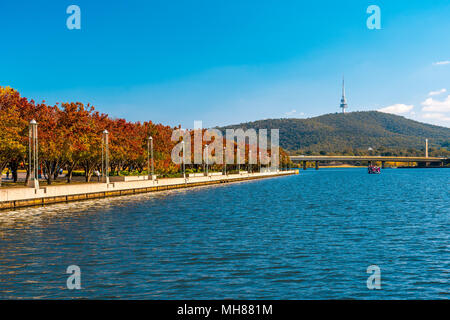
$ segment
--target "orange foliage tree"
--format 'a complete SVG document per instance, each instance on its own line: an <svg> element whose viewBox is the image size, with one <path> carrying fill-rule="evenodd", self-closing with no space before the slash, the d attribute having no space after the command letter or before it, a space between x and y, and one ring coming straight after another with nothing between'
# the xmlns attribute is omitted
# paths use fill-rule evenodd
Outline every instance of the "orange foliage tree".
<svg viewBox="0 0 450 320"><path fill-rule="evenodd" d="M173 163L171 159L171 152L176 143L171 139L174 128L150 122L129 122L124 119L113 119L102 113L97 112L94 107L77 102L64 103L51 106L43 102L39 104L20 96L17 91L8 87L0 87L0 173L8 166L12 171L14 179L17 182L17 170L21 166L27 170L26 182L30 174L28 170L28 150L29 122L34 118L38 123L39 147L39 159L40 173L46 178L48 185L57 178L61 169L67 170L67 182L71 183L73 172L77 169L83 169L86 181L89 182L95 170L101 170L102 133L105 129L109 131L110 146L110 166L112 174L120 174L122 170L143 172L147 166L148 138L153 137L155 174L167 175L179 172L180 166ZM289 161L286 153L280 149L280 159L282 163Z"/></svg>

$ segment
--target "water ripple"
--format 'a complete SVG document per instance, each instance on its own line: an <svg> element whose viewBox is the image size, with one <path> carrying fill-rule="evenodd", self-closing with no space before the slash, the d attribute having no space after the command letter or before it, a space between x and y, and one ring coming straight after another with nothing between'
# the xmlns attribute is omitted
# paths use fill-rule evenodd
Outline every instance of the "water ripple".
<svg viewBox="0 0 450 320"><path fill-rule="evenodd" d="M384 170L381 175L367 175L364 169L326 169L317 171L309 170L296 176L233 184L95 200L36 208L30 208L0 213L0 298L8 298L189 299L222 298L249 299L449 299L450 248L449 169ZM82 273L82 290L67 290L65 268L73 264L80 266ZM382 272L382 290L367 290L367 266L377 264Z"/></svg>

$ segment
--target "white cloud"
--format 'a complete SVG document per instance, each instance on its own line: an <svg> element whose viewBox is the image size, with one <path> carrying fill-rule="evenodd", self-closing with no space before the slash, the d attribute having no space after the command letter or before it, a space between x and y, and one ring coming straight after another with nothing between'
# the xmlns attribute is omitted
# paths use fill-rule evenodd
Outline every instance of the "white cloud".
<svg viewBox="0 0 450 320"><path fill-rule="evenodd" d="M399 104L395 104L390 106L389 106L379 109L377 110L385 113L400 114L406 113L410 111L415 107L412 105Z"/></svg>
<svg viewBox="0 0 450 320"><path fill-rule="evenodd" d="M450 121L450 116L446 116L445 114L441 113L425 113L424 115L423 113L423 118L430 119L434 119L444 121Z"/></svg>
<svg viewBox="0 0 450 320"><path fill-rule="evenodd" d="M442 97L441 99L434 97L440 94L447 92L446 88L437 91L433 91L428 94L429 96L426 100L422 102L420 110L413 110L414 106L412 105L400 104L396 104L379 109L378 111L396 114L402 114L417 121L428 123L441 126L449 127L450 123L450 95Z"/></svg>
<svg viewBox="0 0 450 320"><path fill-rule="evenodd" d="M450 64L450 61L448 60L444 61L439 61L432 64L434 65L445 65Z"/></svg>
<svg viewBox="0 0 450 320"><path fill-rule="evenodd" d="M432 96L439 95L448 91L444 88L442 89L437 91L433 91L429 92L429 94L427 95Z"/></svg>
<svg viewBox="0 0 450 320"><path fill-rule="evenodd" d="M297 111L294 109L290 111L285 113L286 116L290 116L294 115Z"/></svg>
<svg viewBox="0 0 450 320"><path fill-rule="evenodd" d="M423 105L422 111L431 112L438 112L443 113L450 112L450 94L447 98L442 101L431 98L427 98L423 103L422 101L422 107Z"/></svg>
<svg viewBox="0 0 450 320"><path fill-rule="evenodd" d="M306 114L303 112L297 113L297 110L293 109L290 111L285 113L285 116L290 116L297 115L302 116Z"/></svg>

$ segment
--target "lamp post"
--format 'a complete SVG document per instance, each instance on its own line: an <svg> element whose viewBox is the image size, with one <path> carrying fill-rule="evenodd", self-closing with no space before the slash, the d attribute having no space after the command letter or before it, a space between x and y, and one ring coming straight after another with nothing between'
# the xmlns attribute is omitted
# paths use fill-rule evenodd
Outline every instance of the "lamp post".
<svg viewBox="0 0 450 320"><path fill-rule="evenodd" d="M208 146L206 143L205 147L206 159L205 158L206 166L206 176L208 176L208 167L209 163L208 159L209 160Z"/></svg>
<svg viewBox="0 0 450 320"><path fill-rule="evenodd" d="M104 165L105 170L102 173L104 176L105 183L109 184L109 133L106 129L103 131L103 135L104 153L104 159L105 167Z"/></svg>
<svg viewBox="0 0 450 320"><path fill-rule="evenodd" d="M34 187L37 191L39 188L39 182L38 169L39 165L38 152L38 140L37 123L34 119L30 121L29 134L29 175L30 173L29 187Z"/></svg>
<svg viewBox="0 0 450 320"><path fill-rule="evenodd" d="M238 147L237 151L237 155L238 169L238 174L240 174L240 150Z"/></svg>
<svg viewBox="0 0 450 320"><path fill-rule="evenodd" d="M147 140L147 164L148 176L149 181L151 177L150 166L150 142L151 138L150 136Z"/></svg>
<svg viewBox="0 0 450 320"><path fill-rule="evenodd" d="M203 154L202 160L203 168L203 175L206 175L206 149L205 147L204 149L202 145Z"/></svg>
<svg viewBox="0 0 450 320"><path fill-rule="evenodd" d="M271 154L269 158L268 157L267 170L268 172L272 172L271 163Z"/></svg>
<svg viewBox="0 0 450 320"><path fill-rule="evenodd" d="M105 177L104 172L104 135L102 136L101 149L101 172L102 182L104 179L104 175Z"/></svg>
<svg viewBox="0 0 450 320"><path fill-rule="evenodd" d="M151 179L153 182L154 176L154 168L153 149L153 140L151 136L148 139L148 165L149 179L151 174ZM150 162L150 157L151 159L151 165ZM150 170L151 167L151 172Z"/></svg>
<svg viewBox="0 0 450 320"><path fill-rule="evenodd" d="M253 151L249 150L248 165L248 170L250 174L251 172L251 163L250 159L251 161L251 156L252 152Z"/></svg>
<svg viewBox="0 0 450 320"><path fill-rule="evenodd" d="M185 166L185 143L186 142L182 141L182 151L183 155L182 157L182 161L183 167L182 165L183 171L183 176L186 181Z"/></svg>
<svg viewBox="0 0 450 320"><path fill-rule="evenodd" d="M223 163L224 167L224 175L227 175L226 168L226 147L223 147L224 153L224 165Z"/></svg>
<svg viewBox="0 0 450 320"><path fill-rule="evenodd" d="M261 164L262 166L261 159L262 161L261 156L261 151L259 151L259 171L261 174Z"/></svg>

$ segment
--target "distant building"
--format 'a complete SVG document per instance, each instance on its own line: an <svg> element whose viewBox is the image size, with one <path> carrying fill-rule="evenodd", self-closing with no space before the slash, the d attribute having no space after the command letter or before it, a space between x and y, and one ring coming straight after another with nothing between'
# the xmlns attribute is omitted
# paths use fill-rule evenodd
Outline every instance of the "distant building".
<svg viewBox="0 0 450 320"><path fill-rule="evenodd" d="M340 106L341 110L342 108L342 113L345 113L345 111L347 108L348 107L345 95L345 85L344 78L343 76L342 85L342 96Z"/></svg>

